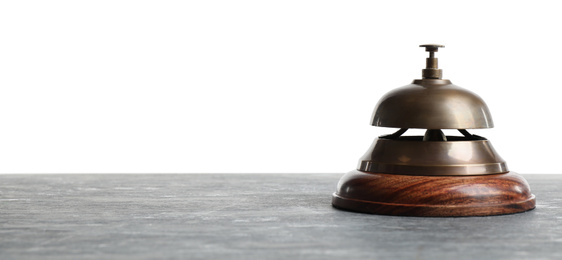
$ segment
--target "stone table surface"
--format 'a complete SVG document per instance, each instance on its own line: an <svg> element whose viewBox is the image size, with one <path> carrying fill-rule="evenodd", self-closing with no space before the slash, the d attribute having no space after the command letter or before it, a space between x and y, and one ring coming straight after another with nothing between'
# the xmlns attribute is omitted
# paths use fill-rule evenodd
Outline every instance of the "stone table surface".
<svg viewBox="0 0 562 260"><path fill-rule="evenodd" d="M562 259L562 179L562 175L525 175L537 199L536 210L518 214L489 217L437 218L402 217L371 215L341 211L331 207L331 195L341 174L78 174L74 175L0 175L0 259L302 259Z"/></svg>

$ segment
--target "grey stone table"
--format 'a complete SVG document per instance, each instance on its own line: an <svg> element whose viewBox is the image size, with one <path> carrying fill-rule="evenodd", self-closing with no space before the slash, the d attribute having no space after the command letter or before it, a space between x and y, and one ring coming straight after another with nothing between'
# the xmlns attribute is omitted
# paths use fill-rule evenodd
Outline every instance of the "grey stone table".
<svg viewBox="0 0 562 260"><path fill-rule="evenodd" d="M562 175L525 175L537 197L537 209L521 214L488 217L448 218L424 218L369 215L342 211L330 207L331 195L341 174L229 174L101 175L89 174L85 175L0 175L0 259L185 259L454 259L562 259L562 208Z"/></svg>

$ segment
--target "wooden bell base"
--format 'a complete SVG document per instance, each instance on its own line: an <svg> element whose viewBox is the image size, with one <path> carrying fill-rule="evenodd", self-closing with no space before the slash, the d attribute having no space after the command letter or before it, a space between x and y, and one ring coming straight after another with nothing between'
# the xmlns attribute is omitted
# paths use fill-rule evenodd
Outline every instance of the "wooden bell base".
<svg viewBox="0 0 562 260"><path fill-rule="evenodd" d="M354 170L343 176L339 182L337 192L333 194L332 205L337 208L357 212L386 215L443 217L460 216L485 216L517 213L535 209L535 197L531 192L527 181L517 173L511 172L502 174L471 176L420 176L385 174L365 172Z"/></svg>

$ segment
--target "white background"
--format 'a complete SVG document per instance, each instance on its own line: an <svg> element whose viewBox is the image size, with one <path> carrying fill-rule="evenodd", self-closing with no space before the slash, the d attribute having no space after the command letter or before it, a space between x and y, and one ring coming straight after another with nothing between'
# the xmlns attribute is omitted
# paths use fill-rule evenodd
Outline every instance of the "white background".
<svg viewBox="0 0 562 260"><path fill-rule="evenodd" d="M562 155L561 121L562 23L561 5L556 1L307 1L230 0L226 1L74 1L3 1L0 5L0 172L5 173L295 173L317 172L342 173L352 169L375 137L396 130L369 126L370 116L377 101L385 93L419 78L427 55L418 44L437 43L447 45L437 54L445 78L480 95L490 107L496 127L473 132L490 139L511 170L522 173L562 173Z"/></svg>

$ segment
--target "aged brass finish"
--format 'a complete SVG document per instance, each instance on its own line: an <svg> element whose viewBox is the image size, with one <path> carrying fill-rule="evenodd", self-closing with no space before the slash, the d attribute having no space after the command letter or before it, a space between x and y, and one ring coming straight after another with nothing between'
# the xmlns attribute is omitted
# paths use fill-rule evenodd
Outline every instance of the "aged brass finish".
<svg viewBox="0 0 562 260"><path fill-rule="evenodd" d="M430 57L426 59L426 68L422 70L422 74L424 79L441 79L442 77L442 70L438 68L438 59L434 57L434 52L438 52L438 48L442 48L446 46L442 45L434 44L427 44L425 45L420 45L420 47L425 47L425 50L430 53Z"/></svg>
<svg viewBox="0 0 562 260"><path fill-rule="evenodd" d="M422 136L408 136L397 139L389 139L382 137L375 140L370 148L360 160L357 169L360 171L393 174L433 176L476 175L496 174L509 172L505 162L499 155L488 140L470 140L465 137L451 136L446 137L450 141L422 141Z"/></svg>
<svg viewBox="0 0 562 260"><path fill-rule="evenodd" d="M406 128L439 129L468 129L489 128L493 127L492 117L486 104L479 96L467 90L452 84L450 80L441 80L442 72L437 66L438 62L434 55L442 45L432 44L420 45L420 47L425 47L431 56L426 61L427 67L422 71L423 79L414 80L412 84L393 90L382 97L376 106L370 123L375 126Z"/></svg>
<svg viewBox="0 0 562 260"><path fill-rule="evenodd" d="M410 84L387 93L377 103L372 116L371 124L375 126L401 128L396 133L381 136L375 140L369 149L360 160L357 169L346 174L340 181L332 200L333 207L360 212L379 214L419 216L480 216L517 213L533 209L535 205L535 198L524 178L513 172L509 171L506 163L495 150L490 141L483 137L470 134L467 129L491 128L494 126L490 112L484 101L477 95L467 90L452 84L450 80L442 79L442 70L438 68L438 61L434 54L444 45L433 44L419 45L429 52L429 56L426 60L426 68L422 70L423 79L416 79ZM403 135L411 128L427 129L423 136L411 136ZM457 129L463 136L446 136L441 129Z"/></svg>
<svg viewBox="0 0 562 260"><path fill-rule="evenodd" d="M376 106L372 117L371 124L375 126L403 128L440 129L469 129L490 128L494 127L491 115L487 106L483 100L477 95L467 90L452 84L450 80L434 79L423 79L419 80L415 80L409 85L391 91L382 97Z"/></svg>

